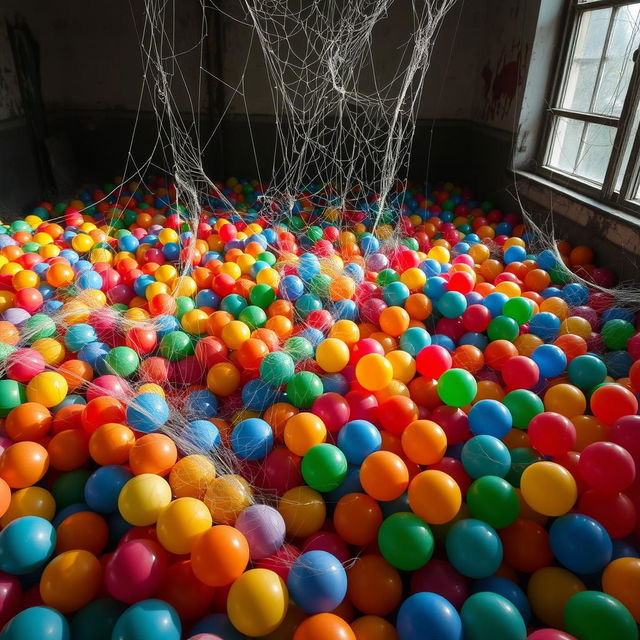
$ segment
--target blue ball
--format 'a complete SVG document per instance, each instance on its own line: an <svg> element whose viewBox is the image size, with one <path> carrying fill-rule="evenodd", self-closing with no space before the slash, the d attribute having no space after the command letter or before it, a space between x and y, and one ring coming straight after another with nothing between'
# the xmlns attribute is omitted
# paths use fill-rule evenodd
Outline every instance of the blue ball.
<svg viewBox="0 0 640 640"><path fill-rule="evenodd" d="M110 350L110 349L105 343L99 342L91 342L81 348L77 355L78 359L90 365L95 372L100 373L103 369L103 363Z"/></svg>
<svg viewBox="0 0 640 640"><path fill-rule="evenodd" d="M463 640L462 622L456 609L448 600L433 592L420 592L412 595L405 600L399 608L396 625L400 640Z"/></svg>
<svg viewBox="0 0 640 640"><path fill-rule="evenodd" d="M342 565L336 557L330 553L318 550L301 554L291 566L287 580L287 587L293 600L298 607L308 614L314 614L332 611L340 604L346 595L347 587L347 578L346 573Z"/></svg>
<svg viewBox="0 0 640 640"><path fill-rule="evenodd" d="M295 312L304 320L313 310L321 310L323 307L322 301L316 296L310 293L305 293L295 301Z"/></svg>
<svg viewBox="0 0 640 640"><path fill-rule="evenodd" d="M140 243L136 237L132 234L128 234L121 237L118 242L118 250L125 252L135 252L138 247L139 247Z"/></svg>
<svg viewBox="0 0 640 640"><path fill-rule="evenodd" d="M537 347L531 354L531 358L538 366L540 372L540 376L544 378L552 378L561 375L564 371L567 365L567 359L565 354L557 345L545 344Z"/></svg>
<svg viewBox="0 0 640 640"><path fill-rule="evenodd" d="M266 411L266 409L277 401L281 394L277 389L269 385L260 379L252 379L246 383L242 389L242 400L244 405L249 409L255 411Z"/></svg>
<svg viewBox="0 0 640 640"><path fill-rule="evenodd" d="M513 245L506 250L504 254L504 260L505 264L509 264L513 262L521 262L526 259L526 252L525 248L517 245Z"/></svg>
<svg viewBox="0 0 640 640"><path fill-rule="evenodd" d="M464 575L476 579L489 577L496 572L502 562L503 552L501 540L495 530L483 521L475 519L465 519L457 522L447 533L445 545L448 559L455 569Z"/></svg>
<svg viewBox="0 0 640 640"><path fill-rule="evenodd" d="M550 250L544 250L536 257L537 266L545 271L549 271L555 267L557 263L557 259L555 253Z"/></svg>
<svg viewBox="0 0 640 640"><path fill-rule="evenodd" d="M486 475L495 475L504 478L510 470L511 462L511 456L509 451L505 444L499 439L490 435L477 435L466 442L462 449L461 460L465 469L470 476L474 478L478 478Z"/></svg>
<svg viewBox="0 0 640 640"><path fill-rule="evenodd" d="M586 515L570 513L556 519L551 526L549 532L549 539L551 547L558 562L571 571L580 574L589 574L601 571L610 562L613 550L610 536L601 524Z"/></svg>
<svg viewBox="0 0 640 640"><path fill-rule="evenodd" d="M487 295L482 304L489 309L493 318L502 315L502 311L505 303L510 299L504 294L500 292L494 292Z"/></svg>
<svg viewBox="0 0 640 640"><path fill-rule="evenodd" d="M213 309L217 309L220 304L220 297L213 290L209 289L201 289L196 296L195 304L197 308L202 307L209 307Z"/></svg>
<svg viewBox="0 0 640 640"><path fill-rule="evenodd" d="M94 511L101 513L113 513L118 511L118 499L120 491L127 481L133 477L132 473L124 467L120 465L108 465L99 468L90 475L85 484L84 491L84 498L88 506Z"/></svg>
<svg viewBox="0 0 640 640"><path fill-rule="evenodd" d="M517 608L525 623L529 623L532 614L530 604L527 596L520 586L511 580L497 576L492 576L476 581L473 586L473 592L489 592L497 594L508 600Z"/></svg>
<svg viewBox="0 0 640 640"><path fill-rule="evenodd" d="M181 328L180 324L176 317L169 315L160 315L155 318L155 328L159 339L172 332L180 330Z"/></svg>
<svg viewBox="0 0 640 640"><path fill-rule="evenodd" d="M237 318L241 311L248 306L247 300L244 297L237 294L230 294L221 299L220 304L220 310L230 313L235 318Z"/></svg>
<svg viewBox="0 0 640 640"><path fill-rule="evenodd" d="M355 301L348 299L338 300L334 305L332 311L335 321L343 319L355 321L359 318L359 310Z"/></svg>
<svg viewBox="0 0 640 640"><path fill-rule="evenodd" d="M84 270L79 272L75 282L77 287L80 289L101 289L103 282L101 275L97 272L92 270Z"/></svg>
<svg viewBox="0 0 640 640"><path fill-rule="evenodd" d="M164 398L158 394L154 393L143 393L136 396L127 407L126 412L127 423L135 430L145 433L150 433L156 431L162 427L169 418L169 408Z"/></svg>
<svg viewBox="0 0 640 640"><path fill-rule="evenodd" d="M404 303L411 293L408 287L403 283L399 281L392 282L385 286L383 290L383 298L388 306L404 306Z"/></svg>
<svg viewBox="0 0 640 640"><path fill-rule="evenodd" d="M441 264L437 261L433 259L427 259L421 263L419 267L425 274L429 278L435 276L439 276L442 272Z"/></svg>
<svg viewBox="0 0 640 640"><path fill-rule="evenodd" d="M608 374L615 379L626 377L629 375L630 369L634 362L634 361L630 354L625 350L616 350L605 353L603 357Z"/></svg>
<svg viewBox="0 0 640 640"><path fill-rule="evenodd" d="M155 599L150 599L138 602L127 609L118 619L113 629L112 640L180 640L182 628L179 616L173 607L163 600Z"/></svg>
<svg viewBox="0 0 640 640"><path fill-rule="evenodd" d="M320 377L323 384L323 389L325 393L333 392L344 396L349 390L349 383L344 375L337 373L332 374L326 374Z"/></svg>
<svg viewBox="0 0 640 640"><path fill-rule="evenodd" d="M291 301L295 301L304 294L304 283L297 275L288 275L281 279L279 286L279 291L282 298Z"/></svg>
<svg viewBox="0 0 640 640"><path fill-rule="evenodd" d="M437 310L446 318L457 318L461 316L467 308L467 304L465 296L461 293L456 291L447 291L437 300L436 305Z"/></svg>
<svg viewBox="0 0 640 640"><path fill-rule="evenodd" d="M423 288L423 293L429 297L432 301L436 301L447 292L447 281L443 278L439 276L430 276L427 280Z"/></svg>
<svg viewBox="0 0 640 640"><path fill-rule="evenodd" d="M64 340L67 347L71 352L76 352L92 342L96 342L98 338L95 329L89 324L81 323L69 326L65 334Z"/></svg>
<svg viewBox="0 0 640 640"><path fill-rule="evenodd" d="M588 304L589 294L589 290L584 285L577 283L567 283L561 291L560 296L570 306L580 306Z"/></svg>
<svg viewBox="0 0 640 640"><path fill-rule="evenodd" d="M188 423L187 427L183 430L181 435L189 444L198 449L206 451L210 451L220 444L221 440L219 430L215 425L207 420L195 420Z"/></svg>
<svg viewBox="0 0 640 640"><path fill-rule="evenodd" d="M450 337L443 334L433 334L431 337L431 341L433 345L442 346L452 353L455 349L455 343Z"/></svg>
<svg viewBox="0 0 640 640"><path fill-rule="evenodd" d="M23 610L11 619L4 627L0 636L4 640L70 640L70 633L68 622L62 614L51 608L43 606L37 606Z"/></svg>
<svg viewBox="0 0 640 640"><path fill-rule="evenodd" d="M405 351L414 357L425 347L431 345L431 336L426 330L419 327L410 327L400 335L400 349Z"/></svg>
<svg viewBox="0 0 640 640"><path fill-rule="evenodd" d="M534 315L529 323L529 332L539 337L543 340L550 340L555 338L558 334L561 324L561 320L553 314L549 312L541 312Z"/></svg>
<svg viewBox="0 0 640 640"><path fill-rule="evenodd" d="M340 430L338 434L337 443L338 447L342 450L348 462L356 465L360 465L368 455L381 449L382 439L379 429L370 422L365 420L353 420L345 424Z"/></svg>
<svg viewBox="0 0 640 640"><path fill-rule="evenodd" d="M239 457L246 460L261 460L270 452L273 447L273 432L271 426L264 420L257 418L251 418L240 421L235 427L231 435L231 446L234 452Z"/></svg>
<svg viewBox="0 0 640 640"><path fill-rule="evenodd" d="M35 516L24 516L17 519L8 524L0 534L0 570L15 575L22 575L27 574L39 568L47 561L54 551L56 543L56 533L51 523L43 518Z"/></svg>
<svg viewBox="0 0 640 640"><path fill-rule="evenodd" d="M360 466L349 465L347 469L347 473L341 484L335 489L323 495L324 498L327 505L334 505L344 496L351 493L362 493L363 489L360 480Z"/></svg>
<svg viewBox="0 0 640 640"><path fill-rule="evenodd" d="M488 435L496 438L501 439L507 435L512 427L513 423L511 414L507 407L501 402L491 399L484 399L473 405L468 415L469 427L474 435Z"/></svg>
<svg viewBox="0 0 640 640"><path fill-rule="evenodd" d="M190 420L197 420L205 418L212 418L216 416L218 411L218 399L212 392L206 389L193 391L187 395L185 402L184 411L185 417Z"/></svg>
<svg viewBox="0 0 640 640"><path fill-rule="evenodd" d="M474 332L467 332L461 336L461 337L458 341L458 345L470 345L475 347L483 351L487 347L489 341L487 337L482 333Z"/></svg>

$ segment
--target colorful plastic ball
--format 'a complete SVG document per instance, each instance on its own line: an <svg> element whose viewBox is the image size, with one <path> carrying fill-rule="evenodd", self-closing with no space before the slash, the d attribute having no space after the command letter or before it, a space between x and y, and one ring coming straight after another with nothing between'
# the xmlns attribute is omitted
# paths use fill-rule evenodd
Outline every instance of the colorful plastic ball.
<svg viewBox="0 0 640 640"><path fill-rule="evenodd" d="M45 568L41 576L39 589L43 602L63 613L67 613L78 610L94 599L100 587L102 580L102 567L95 555L87 551L78 549L66 551L56 556Z"/></svg>
<svg viewBox="0 0 640 640"><path fill-rule="evenodd" d="M601 359L593 355L587 354L575 357L569 364L567 371L570 382L581 389L588 391L605 380L607 373L607 366Z"/></svg>
<svg viewBox="0 0 640 640"><path fill-rule="evenodd" d="M318 416L324 423L328 431L335 433L339 431L347 422L351 414L349 403L343 395L334 391L330 391L324 393L315 400L311 408L311 412ZM323 377L323 386L327 391L326 379Z"/></svg>
<svg viewBox="0 0 640 640"><path fill-rule="evenodd" d="M334 510L333 523L336 531L345 542L359 546L364 546L374 541L383 518L382 512L376 501L362 493L348 493L339 499Z"/></svg>
<svg viewBox="0 0 640 640"><path fill-rule="evenodd" d="M527 504L539 513L549 516L560 516L567 513L575 504L577 497L577 487L575 479L565 467L550 461L540 461L527 466L521 476L520 483L522 494Z"/></svg>
<svg viewBox="0 0 640 640"><path fill-rule="evenodd" d="M419 473L411 480L408 489L408 496L409 504L413 512L420 516L426 522L433 525L440 525L452 521L460 510L462 499L460 488L452 477L442 471L430 469Z"/></svg>
<svg viewBox="0 0 640 640"><path fill-rule="evenodd" d="M273 446L273 433L270 425L264 420L257 418L249 418L238 423L231 434L231 446L235 454L242 459L249 460L261 460L270 452Z"/></svg>
<svg viewBox="0 0 640 640"><path fill-rule="evenodd" d="M459 521L450 528L446 537L446 550L448 559L457 571L466 576L477 579L487 577L495 573L502 561L503 557L502 543L494 529L486 523L476 519L465 519Z"/></svg>
<svg viewBox="0 0 640 640"><path fill-rule="evenodd" d="M20 383L13 380L0 380L0 417L5 417L14 408L27 401L27 396L25 387ZM43 374L37 374L37 376Z"/></svg>
<svg viewBox="0 0 640 640"><path fill-rule="evenodd" d="M434 539L430 528L426 522L417 515L409 512L400 512L392 514L384 520L378 532L378 543L380 551L387 562L398 569L409 571L414 571L426 565L434 552Z"/></svg>
<svg viewBox="0 0 640 640"><path fill-rule="evenodd" d="M508 389L531 389L535 387L539 379L539 370L537 364L531 359L525 356L516 356L507 360L503 366L501 372Z"/></svg>
<svg viewBox="0 0 640 640"><path fill-rule="evenodd" d="M624 640L636 640L638 636L638 626L626 607L614 597L599 591L584 591L572 596L566 604L564 612L564 628L578 638L586 640L602 640L613 638Z"/></svg>
<svg viewBox="0 0 640 640"><path fill-rule="evenodd" d="M164 601L157 599L146 599L131 605L118 619L112 633L112 640L148 640L151 636L155 640L180 640L182 629L180 619L174 608Z"/></svg>
<svg viewBox="0 0 640 640"><path fill-rule="evenodd" d="M351 623L351 627L355 636L356 640L398 640L398 636L395 627L383 617L367 615L356 619Z"/></svg>
<svg viewBox="0 0 640 640"><path fill-rule="evenodd" d="M506 598L498 594L487 591L483 591L471 595L463 605L460 614L465 638L473 640L525 640L527 633L525 623L518 609Z"/></svg>
<svg viewBox="0 0 640 640"><path fill-rule="evenodd" d="M35 516L25 516L18 518L7 524L0 534L0 570L17 575L27 574L41 567L53 553L57 539L55 531L51 524L43 518Z"/></svg>
<svg viewBox="0 0 640 640"><path fill-rule="evenodd" d="M164 580L168 563L167 553L158 542L146 539L135 539L120 544L106 564L104 576L105 585L109 593L118 600L130 604L153 596Z"/></svg>
<svg viewBox="0 0 640 640"><path fill-rule="evenodd" d="M307 485L320 492L328 492L334 490L342 484L347 472L347 460L343 452L337 447L330 444L322 443L312 447L304 454L301 467L302 475Z"/></svg>
<svg viewBox="0 0 640 640"><path fill-rule="evenodd" d="M533 417L529 423L528 432L531 446L543 455L556 456L561 455L574 448L576 441L576 429L573 423L566 417L556 413L550 412L543 412Z"/></svg>
<svg viewBox="0 0 640 640"><path fill-rule="evenodd" d="M465 443L462 449L461 460L465 470L473 479L488 475L504 477L508 474L512 463L510 452L504 443L498 438L488 435L480 435L472 438Z"/></svg>
<svg viewBox="0 0 640 640"><path fill-rule="evenodd" d="M103 361L106 371L111 374L117 375L124 378L131 376L138 368L140 361L138 354L132 349L126 346L112 348Z"/></svg>
<svg viewBox="0 0 640 640"><path fill-rule="evenodd" d="M309 371L299 371L292 376L286 386L286 391L289 402L300 409L306 409L311 407L314 402L323 392L322 380L315 374Z"/></svg>
<svg viewBox="0 0 640 640"><path fill-rule="evenodd" d="M260 364L260 374L262 379L268 384L277 387L288 383L295 372L295 364L293 359L290 355L283 351L277 351L268 354L263 358Z"/></svg>
<svg viewBox="0 0 640 640"><path fill-rule="evenodd" d="M29 487L37 483L45 474L49 467L49 456L47 450L40 444L30 441L23 441L10 445L0 456L0 477L13 489L17 489Z"/></svg>
<svg viewBox="0 0 640 640"><path fill-rule="evenodd" d="M23 640L27 638L37 638L43 640L70 640L70 632L67 620L60 612L52 608L43 606L34 606L21 611L6 624L2 632L3 640Z"/></svg>
<svg viewBox="0 0 640 640"><path fill-rule="evenodd" d="M520 505L518 495L513 487L503 478L488 475L477 479L471 485L467 493L466 498L471 514L475 519L481 520L495 529L503 528L513 523L519 515Z"/></svg>
<svg viewBox="0 0 640 640"><path fill-rule="evenodd" d="M100 598L90 603L76 612L70 624L71 636L74 640L111 640L111 635L116 622L119 617L126 610L126 605L111 598Z"/></svg>
<svg viewBox="0 0 640 640"><path fill-rule="evenodd" d="M388 451L378 451L371 454L363 461L360 471L360 481L366 493L376 500L389 501L397 498L407 489L409 482L409 473L406 465L400 456Z"/></svg>
<svg viewBox="0 0 640 640"><path fill-rule="evenodd" d="M356 377L358 381L363 387L369 391L379 391L383 389L390 383L393 378L393 368L390 362L382 355L372 353L363 356L358 362L356 366Z"/></svg>
<svg viewBox="0 0 640 640"><path fill-rule="evenodd" d="M177 555L182 555L190 552L195 541L199 535L210 528L212 524L211 514L203 501L190 497L176 498L159 513L156 526L158 540L166 550Z"/></svg>
<svg viewBox="0 0 640 640"><path fill-rule="evenodd" d="M260 560L276 552L281 548L284 541L286 527L283 519L277 510L267 505L251 505L241 513L236 522L235 527L244 535L248 542L252 560Z"/></svg>
<svg viewBox="0 0 640 640"><path fill-rule="evenodd" d="M561 375L567 365L567 358L564 352L557 345L545 344L536 348L531 355L532 360L538 365L540 375L545 378L552 378Z"/></svg>
<svg viewBox="0 0 640 640"><path fill-rule="evenodd" d="M66 397L68 390L68 385L66 380L63 376L55 372L48 371L38 374L31 379L26 388L26 395L29 402L36 402L48 408L56 406Z"/></svg>
<svg viewBox="0 0 640 640"><path fill-rule="evenodd" d="M169 408L164 398L158 394L154 393L143 393L136 396L126 410L126 419L128 424L136 430L145 433L150 433L156 431L162 427L169 418Z"/></svg>
<svg viewBox="0 0 640 640"><path fill-rule="evenodd" d="M231 474L225 474L214 479L207 488L203 500L211 513L214 521L221 524L233 524L238 516L252 501L252 488L243 476Z"/></svg>
<svg viewBox="0 0 640 640"><path fill-rule="evenodd" d="M264 569L251 569L240 576L233 584L229 592L227 600L227 613L231 622L240 632L253 637L269 634L279 627L286 615L289 599L287 589L278 575L271 571Z"/></svg>
<svg viewBox="0 0 640 640"><path fill-rule="evenodd" d="M160 514L172 500L171 486L161 477L154 474L145 473L132 478L123 486L118 499L118 509L125 520L135 526L144 526L155 524Z"/></svg>
<svg viewBox="0 0 640 640"><path fill-rule="evenodd" d="M638 410L638 402L633 393L621 385L613 384L606 384L597 388L592 394L590 398L590 407L593 415L607 425L613 424L617 420L622 417L629 415L635 415Z"/></svg>
<svg viewBox="0 0 640 640"><path fill-rule="evenodd" d="M493 399L483 399L473 405L469 413L469 428L474 435L487 435L501 439L507 435L513 426L513 422L511 414L508 409L503 403Z"/></svg>
<svg viewBox="0 0 640 640"><path fill-rule="evenodd" d="M250 549L246 537L235 527L224 525L217 525L207 530L195 539L191 552L191 567L196 577L204 584L215 587L223 587L232 583L245 571L250 559Z"/></svg>
<svg viewBox="0 0 640 640"><path fill-rule="evenodd" d="M526 429L533 417L544 411L545 407L542 400L533 392L525 389L517 389L509 392L504 398L503 403L508 409L512 416L514 428Z"/></svg>
<svg viewBox="0 0 640 640"><path fill-rule="evenodd" d="M356 640L356 637L348 623L340 617L331 613L320 613L309 617L305 620L297 627L293 636L293 640L321 640L325 638L331 638L337 640Z"/></svg>
<svg viewBox="0 0 640 640"><path fill-rule="evenodd" d="M450 602L436 593L422 592L412 595L403 602L398 611L396 626L401 640L461 640L463 636L462 622L458 613Z"/></svg>
<svg viewBox="0 0 640 640"><path fill-rule="evenodd" d="M286 422L284 430L284 440L287 447L291 452L299 456L303 456L312 447L325 441L327 434L326 428L322 420L317 416L308 412L301 412L294 415Z"/></svg>
<svg viewBox="0 0 640 640"><path fill-rule="evenodd" d="M403 452L411 461L421 465L431 465L440 461L445 454L447 446L447 438L445 432L438 424L430 420L416 420L408 425L401 434L401 444Z"/></svg>
<svg viewBox="0 0 640 640"><path fill-rule="evenodd" d="M612 545L610 537L604 528L596 521L584 515L572 513L560 517L553 522L549 531L549 538L552 549L559 563L574 573L583 574L590 574L600 571L609 563L612 553Z"/></svg>
<svg viewBox="0 0 640 640"><path fill-rule="evenodd" d="M45 360L41 353L33 349L17 349L6 357L6 376L10 379L22 383L27 383L36 375L44 371L45 367Z"/></svg>
<svg viewBox="0 0 640 640"><path fill-rule="evenodd" d="M612 561L605 569L602 576L602 590L609 595L617 599L626 607L637 622L640 618L640 600L638 596L640 588L640 558L622 557Z"/></svg>
<svg viewBox="0 0 640 640"><path fill-rule="evenodd" d="M520 587L516 581L499 576L493 576L475 582L474 587L474 592L489 592L497 594L505 598L515 606L527 625L530 623L532 614L530 605L526 594Z"/></svg>
<svg viewBox="0 0 640 640"><path fill-rule="evenodd" d="M371 422L364 420L352 420L344 425L338 434L337 444L343 452L346 458L349 463L358 465L362 463L366 457L380 449L382 442L380 432Z"/></svg>
<svg viewBox="0 0 640 640"><path fill-rule="evenodd" d="M579 468L581 476L591 487L605 491L615 493L626 490L634 481L636 474L636 467L633 457L626 449L612 442L596 442L587 446L580 455Z"/></svg>
<svg viewBox="0 0 640 640"><path fill-rule="evenodd" d="M438 380L443 374L451 368L452 364L452 359L448 350L441 346L437 345L431 345L422 349L416 356L416 365L418 372L424 376Z"/></svg>

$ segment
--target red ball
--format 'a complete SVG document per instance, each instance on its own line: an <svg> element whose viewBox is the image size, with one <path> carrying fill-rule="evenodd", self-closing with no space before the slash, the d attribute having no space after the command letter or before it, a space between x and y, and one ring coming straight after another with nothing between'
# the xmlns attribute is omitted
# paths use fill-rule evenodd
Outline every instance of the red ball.
<svg viewBox="0 0 640 640"><path fill-rule="evenodd" d="M378 341L371 338L366 338L358 341L352 348L350 358L350 364L355 366L362 357L369 354L376 354L384 356L385 354L384 349Z"/></svg>
<svg viewBox="0 0 640 640"><path fill-rule="evenodd" d="M577 436L575 427L569 419L557 413L551 412L543 412L533 417L528 426L528 433L531 445L535 449L544 455L555 456L561 455L572 449L575 445Z"/></svg>
<svg viewBox="0 0 640 640"><path fill-rule="evenodd" d="M301 553L299 549L291 544L285 543L276 553L260 560L256 565L257 568L263 568L273 571L279 575L282 580L286 583L291 566L300 555Z"/></svg>
<svg viewBox="0 0 640 640"><path fill-rule="evenodd" d="M351 559L352 555L347 545L339 535L330 531L318 531L307 538L302 547L302 552L305 553L316 550L325 551L335 556L341 564L345 565Z"/></svg>
<svg viewBox="0 0 640 640"><path fill-rule="evenodd" d="M472 482L472 478L467 473L461 461L452 457L445 456L441 460L434 464L428 466L428 469L441 471L451 476L459 487L463 496L466 494Z"/></svg>
<svg viewBox="0 0 640 640"><path fill-rule="evenodd" d="M617 420L611 427L609 431L609 437L611 441L621 446L629 452L634 459L636 466L640 465L640 416L636 415L625 416Z"/></svg>
<svg viewBox="0 0 640 640"><path fill-rule="evenodd" d="M474 277L466 271L459 271L452 274L447 286L448 290L459 292L466 295L472 291L475 285Z"/></svg>
<svg viewBox="0 0 640 640"><path fill-rule="evenodd" d="M354 390L347 393L345 397L350 407L350 420L366 420L375 424L378 420L378 415L379 405L378 401L374 395L365 391Z"/></svg>
<svg viewBox="0 0 640 640"><path fill-rule="evenodd" d="M158 592L157 597L172 605L182 620L190 620L204 616L209 610L214 601L216 593L216 588L202 583L193 573L190 560L182 560L171 565L168 569L162 585Z"/></svg>
<svg viewBox="0 0 640 640"><path fill-rule="evenodd" d="M392 434L397 436L401 435L408 425L418 419L418 408L411 398L400 395L394 395L382 402L379 407L378 414L382 427Z"/></svg>
<svg viewBox="0 0 640 640"><path fill-rule="evenodd" d="M198 341L195 347L195 355L201 365L207 370L216 364L227 360L228 348L223 341L216 337L212 336L207 336Z"/></svg>
<svg viewBox="0 0 640 640"><path fill-rule="evenodd" d="M449 445L459 444L469 439L472 435L469 428L467 415L462 409L441 405L432 411L430 419L440 425L445 432L447 439Z"/></svg>
<svg viewBox="0 0 640 640"><path fill-rule="evenodd" d="M147 354L154 350L158 343L157 332L152 328L148 328L144 326L134 327L127 331L125 338L125 344L139 354Z"/></svg>
<svg viewBox="0 0 640 640"><path fill-rule="evenodd" d="M301 458L290 451L287 447L280 446L274 448L261 462L261 473L258 477L259 484L265 492L281 496L289 490L302 484L301 463Z"/></svg>
<svg viewBox="0 0 640 640"><path fill-rule="evenodd" d="M21 348L13 352L7 357L6 364L6 374L8 378L23 383L30 381L36 375L44 371L46 364L43 356L38 351L28 348Z"/></svg>
<svg viewBox="0 0 640 640"><path fill-rule="evenodd" d="M430 378L437 379L446 371L450 369L452 365L452 359L451 355L447 349L439 345L430 345L422 349L418 354L416 358L416 368L419 373Z"/></svg>
<svg viewBox="0 0 640 640"><path fill-rule="evenodd" d="M43 297L40 291L34 288L29 287L18 290L15 294L13 303L15 307L21 308L31 313L37 311L43 305Z"/></svg>
<svg viewBox="0 0 640 640"><path fill-rule="evenodd" d="M597 388L593 393L590 399L590 405L593 415L604 423L608 425L612 424L621 417L636 414L638 410L638 401L634 394L623 386L616 384L606 384Z"/></svg>
<svg viewBox="0 0 640 640"><path fill-rule="evenodd" d="M578 511L598 521L608 532L612 538L622 538L632 533L637 525L637 515L635 506L629 497L622 493L612 493L595 489L589 489L581 495L578 505Z"/></svg>
<svg viewBox="0 0 640 640"><path fill-rule="evenodd" d="M626 449L612 442L596 442L586 446L580 455L579 470L582 477L590 487L608 492L622 492L635 481L636 469L635 464L632 456Z"/></svg>
<svg viewBox="0 0 640 640"><path fill-rule="evenodd" d="M337 432L349 421L351 412L350 406L348 400L337 393L329 392L318 397L314 402L311 408L312 413L321 418L329 432Z"/></svg>
<svg viewBox="0 0 640 640"><path fill-rule="evenodd" d="M514 356L506 361L502 368L501 372L504 380L509 390L520 389L531 389L538 383L539 377L539 370L538 366L531 358L524 356Z"/></svg>
<svg viewBox="0 0 640 640"><path fill-rule="evenodd" d="M436 593L449 601L455 608L460 609L469 594L467 579L461 574L449 563L442 559L434 558L426 565L412 574L410 585L412 594L425 591Z"/></svg>
<svg viewBox="0 0 640 640"><path fill-rule="evenodd" d="M469 306L464 312L461 317L464 327L471 332L482 332L487 329L492 319L491 311L486 306L479 304L475 304Z"/></svg>

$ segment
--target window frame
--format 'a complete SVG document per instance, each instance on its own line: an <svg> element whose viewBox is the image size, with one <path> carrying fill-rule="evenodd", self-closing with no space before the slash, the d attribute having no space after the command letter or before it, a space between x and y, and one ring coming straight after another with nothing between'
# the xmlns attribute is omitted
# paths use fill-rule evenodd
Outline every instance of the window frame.
<svg viewBox="0 0 640 640"><path fill-rule="evenodd" d="M640 122L635 131L631 130L636 109L640 108L640 45L634 54L633 67L620 116L603 116L553 106L559 104L568 76L570 56L577 40L579 20L582 13L596 9L617 8L632 4L637 4L639 0L593 0L586 2L570 0L565 17L561 44L556 60L550 94L546 104L542 135L536 156L538 172L543 177L618 209L640 216L640 196L636 201L630 198L640 186ZM551 167L546 164L551 145L556 117L565 117L574 120L617 127L616 132L603 182L601 186ZM627 166L622 166L626 142L632 144ZM616 192L616 181L622 175L621 189ZM603 52L606 48L613 23L612 19Z"/></svg>

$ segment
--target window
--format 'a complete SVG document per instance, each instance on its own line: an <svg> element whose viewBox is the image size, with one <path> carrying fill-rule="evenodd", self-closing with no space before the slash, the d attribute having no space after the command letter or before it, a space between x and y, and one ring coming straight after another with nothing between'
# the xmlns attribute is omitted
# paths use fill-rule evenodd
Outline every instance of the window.
<svg viewBox="0 0 640 640"><path fill-rule="evenodd" d="M640 1L608 0L571 0L563 48L552 98L550 103L541 157L541 171L550 178L620 208L640 213L640 54Z"/></svg>

